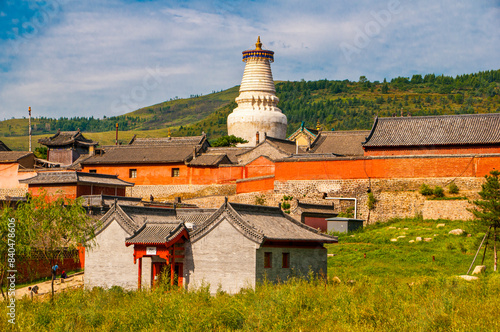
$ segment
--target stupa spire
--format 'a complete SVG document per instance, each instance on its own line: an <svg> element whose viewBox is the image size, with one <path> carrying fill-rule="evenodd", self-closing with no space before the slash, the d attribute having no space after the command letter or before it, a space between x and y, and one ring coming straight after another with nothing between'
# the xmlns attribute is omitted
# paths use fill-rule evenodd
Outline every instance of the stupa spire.
<svg viewBox="0 0 500 332"><path fill-rule="evenodd" d="M256 50L262 50L262 43L260 41L260 37L259 35L257 41L255 45L256 45Z"/></svg>
<svg viewBox="0 0 500 332"><path fill-rule="evenodd" d="M274 52L269 50L262 49L262 44L259 36L254 50L247 50L242 52L243 60L246 64L240 88L240 94L236 99L238 106L228 117L228 134L243 138L249 142L240 146L256 146L256 133L259 132L261 137L269 136L277 138L286 139L286 133L287 121L286 117L277 106L279 100L276 95L274 83L271 70L270 63L274 61Z"/></svg>

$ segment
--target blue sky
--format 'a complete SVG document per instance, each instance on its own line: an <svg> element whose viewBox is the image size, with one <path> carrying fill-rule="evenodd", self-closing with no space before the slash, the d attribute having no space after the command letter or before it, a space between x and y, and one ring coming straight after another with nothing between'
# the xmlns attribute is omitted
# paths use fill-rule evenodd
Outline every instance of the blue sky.
<svg viewBox="0 0 500 332"><path fill-rule="evenodd" d="M206 94L216 90L227 89L240 83L244 68L240 52L254 47L256 37L260 35L265 48L275 51L275 62L272 66L274 80L358 79L363 74L371 81L429 73L455 75L500 68L500 0L452 0L413 1L406 0L358 1L354 0L268 1L217 0L195 1L68 0L22 1L0 0L0 120L27 115L28 106L32 107L34 116L59 117L117 115L177 97L188 97L192 94Z"/></svg>

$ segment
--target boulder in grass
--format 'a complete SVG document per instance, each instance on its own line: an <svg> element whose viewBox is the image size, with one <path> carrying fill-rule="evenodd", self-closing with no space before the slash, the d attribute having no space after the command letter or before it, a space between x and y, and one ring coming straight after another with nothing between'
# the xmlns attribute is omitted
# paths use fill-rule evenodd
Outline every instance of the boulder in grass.
<svg viewBox="0 0 500 332"><path fill-rule="evenodd" d="M339 277L336 276L332 278L332 283L339 284L341 283L341 281Z"/></svg>
<svg viewBox="0 0 500 332"><path fill-rule="evenodd" d="M422 237L416 237L416 240L417 242L422 241Z"/></svg>
<svg viewBox="0 0 500 332"><path fill-rule="evenodd" d="M409 243L414 243L416 241L414 240L410 240Z"/></svg>
<svg viewBox="0 0 500 332"><path fill-rule="evenodd" d="M424 241L427 242L431 242L432 240L432 238L424 238Z"/></svg>
<svg viewBox="0 0 500 332"><path fill-rule="evenodd" d="M462 275L458 276L458 277L468 281L472 281L480 279L479 278L475 276L463 275Z"/></svg>
<svg viewBox="0 0 500 332"><path fill-rule="evenodd" d="M389 240L392 242L397 242L398 241L397 238L393 238Z"/></svg>
<svg viewBox="0 0 500 332"><path fill-rule="evenodd" d="M448 235L449 234L454 235L461 235L465 232L461 229L456 229L449 231Z"/></svg>
<svg viewBox="0 0 500 332"><path fill-rule="evenodd" d="M484 273L486 269L486 266L484 265L478 265L478 267L477 265L472 273L473 275L478 274Z"/></svg>
<svg viewBox="0 0 500 332"><path fill-rule="evenodd" d="M437 224L436 227L437 228L445 227L445 224L443 223L439 223L441 224Z"/></svg>

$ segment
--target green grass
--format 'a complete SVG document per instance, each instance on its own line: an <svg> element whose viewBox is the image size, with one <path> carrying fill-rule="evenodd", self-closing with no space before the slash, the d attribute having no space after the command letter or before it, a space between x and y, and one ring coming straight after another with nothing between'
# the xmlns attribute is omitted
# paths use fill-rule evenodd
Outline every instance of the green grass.
<svg viewBox="0 0 500 332"><path fill-rule="evenodd" d="M492 272L492 252L487 253L487 272L472 283L455 277L466 272L486 228L472 222L408 219L398 219L388 223L372 225L351 234L339 234L339 245L328 245L328 252L336 255L328 258L329 271L327 280L314 278L310 280L292 279L280 284L263 283L252 289L245 289L233 296L220 292L213 297L206 286L193 291L157 289L153 291L129 292L116 287L106 291L98 288L91 291L77 290L59 294L54 301L34 302L23 300L17 302L17 323L13 330L26 331L189 331L338 331L500 331L500 275ZM472 237L448 235L449 230L462 227ZM417 236L434 238L431 242L408 243ZM4 318L0 323L0 330L8 330L8 323ZM403 234L407 236L393 243L389 240ZM7 307L3 304L0 313L5 317ZM437 223L446 223L445 227L436 229Z"/></svg>

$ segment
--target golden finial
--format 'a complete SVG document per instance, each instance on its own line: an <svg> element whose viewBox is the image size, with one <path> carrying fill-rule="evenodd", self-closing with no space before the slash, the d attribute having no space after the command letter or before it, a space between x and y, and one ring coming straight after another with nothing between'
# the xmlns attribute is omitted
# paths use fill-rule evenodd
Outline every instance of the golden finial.
<svg viewBox="0 0 500 332"><path fill-rule="evenodd" d="M169 127L168 132L168 136L170 139L171 135L171 131Z"/></svg>
<svg viewBox="0 0 500 332"><path fill-rule="evenodd" d="M317 122L316 128L319 132L321 128L320 122L318 119Z"/></svg>
<svg viewBox="0 0 500 332"><path fill-rule="evenodd" d="M262 43L260 41L260 37L259 35L257 41L255 45L256 45L256 50L262 50Z"/></svg>

